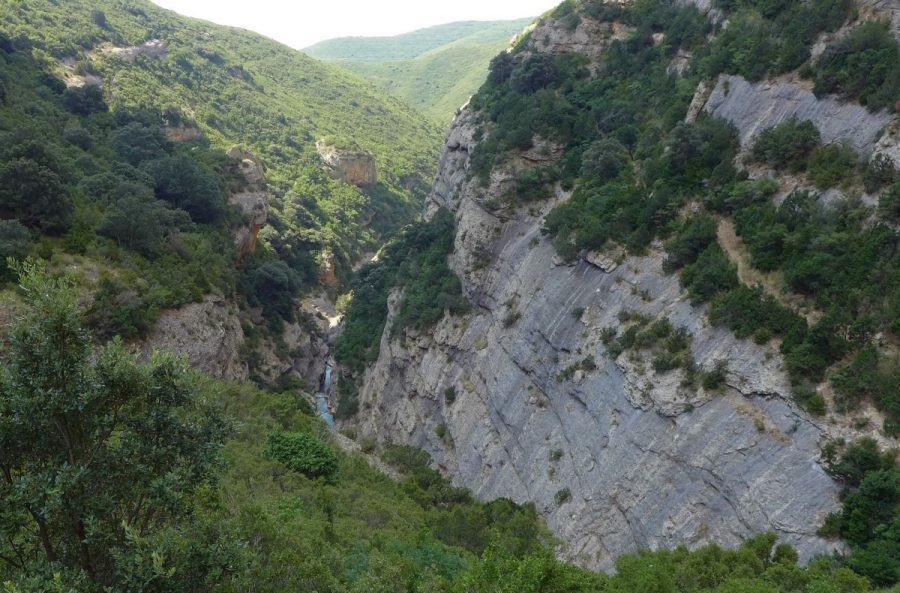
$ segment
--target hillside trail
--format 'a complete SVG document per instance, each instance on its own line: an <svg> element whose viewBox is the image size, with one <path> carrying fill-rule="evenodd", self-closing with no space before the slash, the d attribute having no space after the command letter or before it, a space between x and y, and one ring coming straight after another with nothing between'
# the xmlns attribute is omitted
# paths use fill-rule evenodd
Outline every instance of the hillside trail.
<svg viewBox="0 0 900 593"><path fill-rule="evenodd" d="M776 301L803 316L810 325L814 324L821 318L822 313L814 308L808 299L798 295L785 292L782 288L782 279L780 273L774 272L766 274L755 268L750 263L750 256L749 251L743 240L737 233L734 223L729 218L717 217L717 237L719 243L729 258L736 265L739 281L748 286L760 286L765 293L773 297Z"/></svg>

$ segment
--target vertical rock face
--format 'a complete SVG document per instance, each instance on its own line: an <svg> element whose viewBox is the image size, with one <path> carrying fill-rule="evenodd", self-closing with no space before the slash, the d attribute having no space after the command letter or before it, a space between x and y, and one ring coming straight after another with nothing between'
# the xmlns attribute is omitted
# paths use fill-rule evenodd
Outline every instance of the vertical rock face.
<svg viewBox="0 0 900 593"><path fill-rule="evenodd" d="M271 338L260 339L252 353L246 352L244 325L261 325L265 322L258 311L243 311L227 299L218 295L209 295L203 301L163 312L150 334L140 346L141 353L146 359L156 349L166 349L185 357L191 366L211 375L228 380L244 381L249 379L251 370L248 360L254 358L253 371L264 381L274 385L284 376L303 378L312 389L323 371L329 355L328 334L333 329L317 299L308 299L297 303L298 316L304 321L285 322L278 342Z"/></svg>
<svg viewBox="0 0 900 593"><path fill-rule="evenodd" d="M337 285L336 267L334 254L330 251L324 251L321 257L321 262L319 266L319 282L324 286L329 287L333 287Z"/></svg>
<svg viewBox="0 0 900 593"><path fill-rule="evenodd" d="M232 160L237 171L243 178L245 190L234 194L229 197L229 204L238 207L242 216L242 225L235 230L234 239L237 250L238 262L242 262L245 256L256 251L258 233L267 222L268 214L269 193L266 185L264 164L248 150L235 146L228 151L227 156Z"/></svg>
<svg viewBox="0 0 900 593"><path fill-rule="evenodd" d="M540 230L547 212L570 196L557 186L554 196L530 208L494 210L484 204L498 196L523 159L510 159L493 171L487 190L468 178L469 157L475 146L475 115L465 108L450 130L426 213L445 207L456 214L457 233L450 261L473 308L466 316L446 317L428 333L410 332L393 340L387 330L382 337L380 357L364 376L358 421L363 433L424 448L453 480L485 498L505 497L535 503L552 529L569 545L562 555L594 568L609 569L620 554L643 548L698 546L711 541L734 546L750 535L773 529L806 559L841 547L815 534L825 515L838 509L839 487L819 464L819 444L828 431L793 403L777 344L757 345L709 324L703 308L690 305L675 276L662 272L663 248L656 244L645 257L591 253L573 265L563 265ZM700 369L724 368L726 385L715 391L685 385L682 370L659 374L639 354L609 354L601 338L605 329L619 327L624 311L667 320L691 333L691 355ZM797 95L771 94L735 83L728 98L717 88L707 109L722 117L747 111L747 129L759 118L786 119ZM875 142L877 115L853 121L860 113L823 110L813 114L821 128L854 138L869 150ZM392 316L401 293L394 291L388 305ZM761 99L768 101L762 112L753 111ZM551 41L538 29L531 38Z"/></svg>
<svg viewBox="0 0 900 593"><path fill-rule="evenodd" d="M458 220L456 250L451 260L475 306L472 315L444 319L430 335L409 334L397 342L383 335L381 356L364 378L361 423L365 432L425 448L452 478L485 498L504 497L534 502L557 534L570 544L567 556L596 568L610 569L616 556L631 550L715 541L732 546L751 534L772 529L808 557L835 547L814 534L825 513L838 509L838 487L816 461L821 430L787 398L788 386L776 349L736 339L728 332L708 325L704 311L687 303L674 276L662 273L660 252L611 264L593 256L603 267L584 261L572 266L557 265L553 247L540 236L541 218L518 211L501 220L483 208L463 176L472 134L465 113L451 132L430 206L450 206ZM725 361L728 387L720 393L680 389L678 373L661 376L625 355L609 357L599 337L603 328L617 326L621 311L636 311L688 329L693 335L692 353L699 366L709 369ZM488 244L492 264L476 273L470 263ZM586 357L594 357L597 369L565 373ZM443 393L453 387L456 399L448 404ZM435 428L445 424L448 437L438 438ZM572 499L559 505L560 493L568 491ZM521 317L507 328L512 310Z"/></svg>
<svg viewBox="0 0 900 593"><path fill-rule="evenodd" d="M349 147L340 147L323 140L316 142L316 147L322 161L331 176L344 182L362 187L374 185L377 181L376 162L372 154L355 146Z"/></svg>

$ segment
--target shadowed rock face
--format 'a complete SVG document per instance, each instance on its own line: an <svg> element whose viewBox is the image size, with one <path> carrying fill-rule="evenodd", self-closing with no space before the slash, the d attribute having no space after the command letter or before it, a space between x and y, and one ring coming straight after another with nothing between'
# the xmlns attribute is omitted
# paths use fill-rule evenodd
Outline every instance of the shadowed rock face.
<svg viewBox="0 0 900 593"><path fill-rule="evenodd" d="M343 149L321 140L316 143L316 147L322 161L331 176L344 182L362 187L374 185L377 181L376 162L373 155L359 148Z"/></svg>
<svg viewBox="0 0 900 593"><path fill-rule="evenodd" d="M570 545L564 555L594 568L609 569L618 555L638 549L700 544L711 541L733 546L752 534L772 529L808 558L836 547L814 534L826 513L838 509L838 487L817 462L821 429L791 401L777 346L759 346L708 324L704 310L689 304L675 276L663 273L660 246L643 258L595 254L570 266L560 264L552 246L541 236L542 217L567 194L558 189L537 216L524 210L491 213L478 201L489 197L464 175L473 143L472 115L464 110L451 130L428 206L429 214L444 205L454 212L459 225L451 261L474 308L469 316L443 319L429 335L410 333L396 342L383 335L380 357L365 376L360 421L364 432L425 448L452 478L484 498L504 497L535 503L554 531ZM618 314L632 310L686 328L693 336L691 351L701 369L726 364L726 387L716 393L682 386L681 371L660 374L628 352L612 358L599 338L603 328L620 326ZM589 356L598 368L564 372ZM481 270L471 264L487 250L491 263ZM456 400L448 406L443 395L448 386L456 388ZM568 490L572 499L559 505L556 494ZM444 423L448 436L440 439L434 429ZM507 328L511 312L521 316Z"/></svg>

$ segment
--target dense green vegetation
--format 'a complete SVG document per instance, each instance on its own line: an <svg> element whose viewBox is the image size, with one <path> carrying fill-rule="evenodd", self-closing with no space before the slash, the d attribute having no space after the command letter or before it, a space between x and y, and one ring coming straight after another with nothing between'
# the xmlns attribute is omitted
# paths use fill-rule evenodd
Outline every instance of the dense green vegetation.
<svg viewBox="0 0 900 593"><path fill-rule="evenodd" d="M814 71L816 93L835 93L847 98L856 99L874 110L881 109L898 110L897 99L900 94L900 45L891 33L887 23L867 22L853 30L850 34L831 45L817 62Z"/></svg>
<svg viewBox="0 0 900 593"><path fill-rule="evenodd" d="M65 87L28 51L0 52L0 76L6 81L7 95L0 107L0 216L4 217L2 257L23 257L30 252L63 267L74 258L83 263L82 287L96 295L91 317L93 327L103 336L131 337L147 329L161 308L187 303L210 291L232 292L237 274L228 226L231 215L224 200L227 188L239 183L224 154L204 143L189 147L167 141L162 131L167 116L157 110L122 109L112 114L100 100L87 116L67 102Z"/></svg>
<svg viewBox="0 0 900 593"><path fill-rule="evenodd" d="M344 38L325 41L305 49L311 56L334 63L357 73L418 110L434 121L446 126L457 109L466 102L482 83L487 73L487 66L491 58L508 46L513 36L521 32L533 19L521 19L510 21L462 22L443 25L392 37L370 38Z"/></svg>
<svg viewBox="0 0 900 593"><path fill-rule="evenodd" d="M302 51L316 58L327 61L354 60L358 61L381 62L412 59L462 40L495 41L506 41L526 27L532 19L524 18L510 21L461 21L434 26L390 37L345 37L327 40L306 48Z"/></svg>
<svg viewBox="0 0 900 593"><path fill-rule="evenodd" d="M730 326L739 334L764 342L777 334L798 395L815 413L825 412L823 399L809 388L824 378L829 368L848 354L866 348L878 331L898 332L898 233L885 225L869 225L866 207L848 202L830 208L820 205L813 194L795 193L777 207L771 199L777 187L770 181L746 182L733 163L737 150L736 133L724 122L708 118L682 123L697 78L669 76L666 65L677 50L704 47L708 24L692 7L678 8L662 2L647 1L596 13L601 18L618 18L637 28L630 38L609 44L601 76L586 78L579 56L501 55L492 64L491 77L473 101L482 116L481 141L472 158L474 174L484 179L509 150L529 148L537 135L564 144L567 150L559 166L547 167L539 180L524 177L520 182L541 187L556 181L575 188L571 199L548 214L544 225L560 255L571 259L585 249L603 249L616 242L639 254L656 237L668 238L666 271L677 271L693 303L712 302L711 319ZM895 179L893 169L878 163L863 170L852 150L837 145L819 146L819 133L812 124L791 120L761 134L749 157L779 169L807 172L811 181L822 189L862 181L874 189ZM780 270L787 290L808 296L824 314L813 326L759 290L739 285L735 267L716 242L716 223L708 214L680 221L679 211L689 200L702 197L707 210L732 217L750 251L753 265L764 271ZM884 429L896 433L899 416L893 392L877 387L890 379L877 374L856 392L865 392L890 416ZM544 191L515 192L507 198L512 203L548 194ZM648 42L653 32L666 32L662 44ZM698 51L695 64L707 59Z"/></svg>
<svg viewBox="0 0 900 593"><path fill-rule="evenodd" d="M891 585L900 581L900 469L897 465L897 451L879 452L877 443L871 439L865 439L847 447L838 458L839 443L828 443L824 454L829 461L829 470L846 484L847 488L844 493L844 506L841 512L829 516L821 531L828 535L839 535L853 546L854 552L848 564L860 573L865 575L877 586Z"/></svg>
<svg viewBox="0 0 900 593"><path fill-rule="evenodd" d="M468 310L468 303L463 296L460 281L448 266L447 257L452 250L455 233L455 222L451 213L442 208L427 222L408 227L382 249L377 262L365 265L358 273L352 285L352 304L347 315L344 330L335 348L335 356L340 363L353 372L359 372L377 358L381 339L388 315L388 296L394 287L402 287L404 292L390 331L396 336L405 328L424 329L439 321L447 311L458 314Z"/></svg>
<svg viewBox="0 0 900 593"><path fill-rule="evenodd" d="M793 2L762 0L715 0L714 4L729 13L729 25L708 45L700 49L694 66L706 76L714 76L720 73L739 74L750 80L759 80L766 76L794 70L804 64L810 57L810 48L821 33L836 31L854 12L853 0L804 0Z"/></svg>
<svg viewBox="0 0 900 593"><path fill-rule="evenodd" d="M31 263L21 276L24 305L15 315L10 342L4 346L0 398L0 468L0 578L9 593L223 592L260 591L500 593L505 592L661 592L786 593L799 590L867 593L870 582L827 558L799 567L796 552L764 533L732 551L712 545L690 553L684 548L622 556L614 576L594 574L556 560L551 550L555 545L533 509L503 499L482 504L429 468L427 453L406 447L388 446L380 454L401 473L397 483L371 468L361 456L341 454L329 444L324 425L310 415L310 405L293 394L271 393L202 378L164 356L141 366L117 344L96 350L85 327L72 282L52 277ZM896 470L866 472L857 494L848 494L849 516L833 518L832 527L866 539L897 500ZM854 555L855 562L886 569L894 543L889 534L867 547L870 556ZM834 467L835 474L854 476L871 464L871 453L850 451ZM291 464L324 468L328 477L311 477ZM874 583L891 583L891 573L884 573ZM891 461L876 455L879 468Z"/></svg>
<svg viewBox="0 0 900 593"><path fill-rule="evenodd" d="M318 259L324 250L335 254L340 278L347 279L351 263L364 251L375 249L384 236L415 218L432 173L441 131L398 101L387 99L361 80L254 34L183 18L143 1L55 2L47 0L2 3L0 66L4 98L0 108L0 133L15 133L15 140L7 138L0 160L0 177L22 181L2 184L0 214L45 233L69 232L68 240L52 247L97 260L96 235L111 237L127 251L162 260L178 259L178 250L188 253L156 276L143 269L128 281L153 276L145 293L167 286L182 287L187 294L132 308L146 311L197 297L214 285L231 286L232 249L225 246L227 233L203 225L226 225L231 219L224 198L238 188L223 170L227 162L220 151L238 143L247 147L264 161L274 197L267 227L261 234L264 251L252 266L279 258L292 270L294 289L316 285ZM314 148L315 139L327 136L348 139L374 154L378 162L379 184L366 190L327 178ZM197 126L205 138L185 144L166 141L160 129L190 129ZM48 139L44 152L21 160L28 136ZM107 178L110 172L123 181L151 188L158 202L149 202L144 188L119 188ZM80 77L105 84L66 88L61 79L72 81ZM163 204L188 212L190 219L172 217L161 209ZM115 263L112 283L125 284L124 271ZM176 227L183 240L177 245L166 239ZM132 223L146 216L152 221L145 227ZM132 324L138 332L147 322L138 318ZM112 289L108 301L123 298ZM45 201L69 197L60 204Z"/></svg>

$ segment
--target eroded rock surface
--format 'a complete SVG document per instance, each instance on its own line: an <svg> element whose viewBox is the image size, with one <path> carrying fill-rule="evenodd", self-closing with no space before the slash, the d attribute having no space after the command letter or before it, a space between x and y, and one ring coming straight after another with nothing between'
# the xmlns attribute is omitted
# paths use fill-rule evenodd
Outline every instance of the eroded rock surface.
<svg viewBox="0 0 900 593"><path fill-rule="evenodd" d="M209 295L202 302L189 304L183 307L163 312L151 333L142 346L142 352L146 357L155 349L166 349L186 357L190 365L214 376L231 380L246 380L249 375L248 366L242 358L240 350L244 342L244 336L237 307L219 295Z"/></svg>
<svg viewBox="0 0 900 593"><path fill-rule="evenodd" d="M799 83L770 81L752 83L739 76L721 75L705 106L705 112L732 122L738 129L742 146L749 147L761 132L793 117L813 122L820 131L823 143L846 142L860 153L866 155L871 153L882 129L893 117L887 112L872 113L865 107L856 103L845 103L831 97L817 98L810 89Z"/></svg>
<svg viewBox="0 0 900 593"><path fill-rule="evenodd" d="M357 147L344 148L333 145L323 140L316 142L316 147L322 161L331 176L344 182L362 187L373 185L377 180L376 162L374 156L370 153Z"/></svg>
<svg viewBox="0 0 900 593"><path fill-rule="evenodd" d="M231 195L228 200L229 204L238 207L242 216L242 224L234 230L234 239L238 254L238 261L242 262L245 257L256 250L259 231L267 222L270 195L266 183L264 165L254 154L238 146L234 146L226 154L233 162L238 172L243 178L245 190Z"/></svg>
<svg viewBox="0 0 900 593"><path fill-rule="evenodd" d="M563 263L540 232L543 216L568 194L558 189L543 202L540 214L521 210L492 212L480 203L487 192L465 177L475 129L472 113L465 109L450 131L427 211L450 207L458 222L455 250L449 259L474 307L470 315L444 318L429 334L409 333L397 341L383 335L380 357L364 376L359 423L364 433L425 448L450 477L485 498L506 497L535 503L552 529L570 545L563 555L595 568L610 569L617 555L637 549L701 544L711 541L734 546L749 535L772 529L806 558L838 547L814 533L827 512L837 510L839 488L817 462L822 431L789 397L789 386L776 345L758 346L708 324L704 309L689 305L675 276L662 273L659 247L643 258L594 253L570 266ZM725 364L727 385L717 392L682 386L680 371L656 374L647 360L627 352L613 358L600 339L604 328L618 328L622 311L633 311L686 328L692 335L692 356L703 370ZM472 266L485 252L491 256L488 267ZM504 171L496 170L490 186L503 183ZM446 437L438 438L436 426L445 425ZM451 404L444 395L450 387L455 394ZM400 296L395 292L391 299L392 313ZM592 358L597 368L581 365Z"/></svg>

